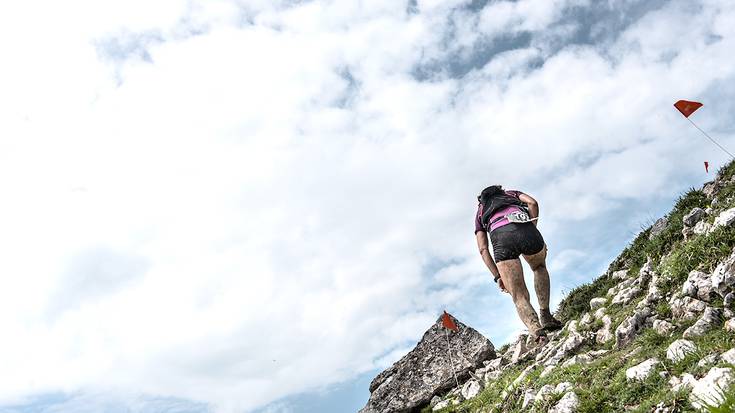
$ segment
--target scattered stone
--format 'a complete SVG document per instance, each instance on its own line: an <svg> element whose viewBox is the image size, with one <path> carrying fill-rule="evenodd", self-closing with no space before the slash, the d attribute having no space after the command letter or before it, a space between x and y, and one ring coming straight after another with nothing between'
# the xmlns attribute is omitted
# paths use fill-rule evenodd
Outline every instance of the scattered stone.
<svg viewBox="0 0 735 413"><path fill-rule="evenodd" d="M554 365L549 365L551 366L546 366L542 372L541 371L540 377L543 378L547 376L554 370L556 366Z"/></svg>
<svg viewBox="0 0 735 413"><path fill-rule="evenodd" d="M715 353L709 355L702 358L697 364L697 366L702 367L706 367L715 364L719 359L719 355Z"/></svg>
<svg viewBox="0 0 735 413"><path fill-rule="evenodd" d="M719 192L723 186L718 177L718 179L708 182L703 185L702 191L707 197L711 199L715 197Z"/></svg>
<svg viewBox="0 0 735 413"><path fill-rule="evenodd" d="M666 402L661 402L656 405L654 411L653 409L652 413L673 413L673 410L666 406Z"/></svg>
<svg viewBox="0 0 735 413"><path fill-rule="evenodd" d="M722 309L710 307L707 307L704 313L696 323L684 331L683 336L685 338L697 337L702 335L716 327L719 326L722 321Z"/></svg>
<svg viewBox="0 0 735 413"><path fill-rule="evenodd" d="M707 306L706 302L691 297L685 296L682 297L675 294L669 301L673 318L677 320L691 320L695 319L704 311Z"/></svg>
<svg viewBox="0 0 735 413"><path fill-rule="evenodd" d="M450 400L443 400L433 406L432 411L437 411L445 408L449 406L450 404Z"/></svg>
<svg viewBox="0 0 735 413"><path fill-rule="evenodd" d="M659 360L655 358L651 358L641 363L626 370L626 377L628 381L643 381L655 370L656 366L660 364Z"/></svg>
<svg viewBox="0 0 735 413"><path fill-rule="evenodd" d="M725 330L731 332L735 332L735 318L731 318L725 322L725 327L724 325Z"/></svg>
<svg viewBox="0 0 735 413"><path fill-rule="evenodd" d="M512 351L511 360L511 364L515 364L519 362L527 352L526 340L529 335L521 334L514 345L511 347Z"/></svg>
<svg viewBox="0 0 735 413"><path fill-rule="evenodd" d="M492 382L496 380L501 376L502 376L503 372L502 370L495 370L489 372L485 374L484 378L484 382L485 386L489 385Z"/></svg>
<svg viewBox="0 0 735 413"><path fill-rule="evenodd" d="M556 393L554 386L550 384L546 384L540 388L536 395L534 402L538 403L550 400L552 396Z"/></svg>
<svg viewBox="0 0 735 413"><path fill-rule="evenodd" d="M514 388L516 388L518 384L520 384L536 366L536 364L534 363L525 368L519 375L512 383L509 387Z"/></svg>
<svg viewBox="0 0 735 413"><path fill-rule="evenodd" d="M709 223L703 220L703 221L698 222L692 229L692 233L695 235L702 235L711 232L712 228L712 224Z"/></svg>
<svg viewBox="0 0 735 413"><path fill-rule="evenodd" d="M642 290L638 285L633 285L633 286L621 289L612 299L612 304L626 304L628 303L642 292Z"/></svg>
<svg viewBox="0 0 735 413"><path fill-rule="evenodd" d="M668 223L668 217L662 217L655 222L651 228L649 235L649 240L651 240L656 236L662 232L667 227Z"/></svg>
<svg viewBox="0 0 735 413"><path fill-rule="evenodd" d="M684 226L691 227L695 225L700 221L706 216L706 212L702 208L696 207L691 210L688 214L683 217L683 222Z"/></svg>
<svg viewBox="0 0 735 413"><path fill-rule="evenodd" d="M549 365L554 365L558 364L561 360L569 356L575 352L585 341L583 336L577 333L571 332L570 334L551 356L547 358L544 364L548 366Z"/></svg>
<svg viewBox="0 0 735 413"><path fill-rule="evenodd" d="M723 300L723 304L725 308L729 308L732 309L735 305L735 293L731 292L730 292L724 296Z"/></svg>
<svg viewBox="0 0 735 413"><path fill-rule="evenodd" d="M653 328L659 335L666 336L670 336L671 334L676 328L674 325L664 320L655 320L653 323Z"/></svg>
<svg viewBox="0 0 735 413"><path fill-rule="evenodd" d="M604 315L602 318L603 326L596 333L595 338L597 343L602 344L606 343L614 338L613 334L611 330L612 321L609 315Z"/></svg>
<svg viewBox="0 0 735 413"><path fill-rule="evenodd" d="M593 320L593 316L588 312L584 314L580 321L580 325L585 327L589 325L590 325Z"/></svg>
<svg viewBox="0 0 735 413"><path fill-rule="evenodd" d="M558 383L554 390L554 393L558 394L562 394L572 389L573 388L572 383L568 382L560 382L562 383Z"/></svg>
<svg viewBox="0 0 735 413"><path fill-rule="evenodd" d="M651 307L656 305L662 298L661 292L659 288L659 284L661 280L658 276L654 274L651 281L649 285L648 291L645 297L637 304L636 309L641 309L645 307Z"/></svg>
<svg viewBox="0 0 735 413"><path fill-rule="evenodd" d="M724 227L729 226L735 222L735 208L731 208L720 213L715 219L713 226L713 230L719 227Z"/></svg>
<svg viewBox="0 0 735 413"><path fill-rule="evenodd" d="M688 373L684 373L681 378L673 376L669 379L669 383L672 387L672 391L676 392L684 388L691 388L697 381L693 375Z"/></svg>
<svg viewBox="0 0 735 413"><path fill-rule="evenodd" d="M624 320L615 330L616 346L618 348L622 348L631 342L643 327L647 318L650 316L651 312L649 308L646 307L637 311L631 316Z"/></svg>
<svg viewBox="0 0 735 413"><path fill-rule="evenodd" d="M678 339L669 345L666 353L668 359L676 363L684 359L686 355L695 351L696 351L696 345L691 341L683 339Z"/></svg>
<svg viewBox="0 0 735 413"><path fill-rule="evenodd" d="M697 270L693 270L689 274L687 279L682 286L682 295L708 302L712 299L715 293L709 275Z"/></svg>
<svg viewBox="0 0 735 413"><path fill-rule="evenodd" d="M624 270L619 270L612 273L611 277L614 279L623 280L627 278L628 274L628 269L622 269Z"/></svg>
<svg viewBox="0 0 735 413"><path fill-rule="evenodd" d="M720 356L721 359L727 363L735 365L735 348L727 351Z"/></svg>
<svg viewBox="0 0 735 413"><path fill-rule="evenodd" d="M524 409L534 402L534 401L536 397L536 391L532 389L528 389L524 392L524 396L521 408Z"/></svg>
<svg viewBox="0 0 735 413"><path fill-rule="evenodd" d="M607 302L607 299L602 297L597 297L590 300L590 306L591 310L596 310L605 306Z"/></svg>
<svg viewBox="0 0 735 413"><path fill-rule="evenodd" d="M574 392L567 392L559 401L555 406L549 409L549 413L572 413L576 412L579 404L579 400L577 396Z"/></svg>
<svg viewBox="0 0 735 413"><path fill-rule="evenodd" d="M490 371L499 369L502 364L503 359L501 358L503 357L498 357L489 361L484 361L485 366L487 369L487 371Z"/></svg>
<svg viewBox="0 0 735 413"><path fill-rule="evenodd" d="M735 285L735 253L733 253L716 267L711 277L712 287L723 297L727 295L732 289L733 285Z"/></svg>
<svg viewBox="0 0 735 413"><path fill-rule="evenodd" d="M435 406L439 403L441 402L441 398L438 396L434 396L431 400L429 406L433 408Z"/></svg>
<svg viewBox="0 0 735 413"><path fill-rule="evenodd" d="M723 394L721 393L722 389L727 389L734 380L731 368L719 368L715 367L710 370L705 377L699 380L693 385L689 400L694 408L702 408L707 404L718 406L724 401Z"/></svg>
<svg viewBox="0 0 735 413"><path fill-rule="evenodd" d="M606 307L601 307L597 309L594 314L595 319L603 319L601 318L605 315L606 309Z"/></svg>
<svg viewBox="0 0 735 413"><path fill-rule="evenodd" d="M477 396L477 395L481 391L482 387L478 381L474 380L469 380L462 386L461 395L465 400L469 400Z"/></svg>

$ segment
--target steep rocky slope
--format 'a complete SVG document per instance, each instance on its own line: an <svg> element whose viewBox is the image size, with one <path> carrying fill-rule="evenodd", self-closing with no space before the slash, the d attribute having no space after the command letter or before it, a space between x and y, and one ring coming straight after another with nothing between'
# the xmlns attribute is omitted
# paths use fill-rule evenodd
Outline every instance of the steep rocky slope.
<svg viewBox="0 0 735 413"><path fill-rule="evenodd" d="M483 366L462 374L458 388L436 388L422 397L430 403L408 409L371 410L382 413L394 411L485 412L680 412L697 411L726 412L735 411L735 172L735 163L719 170L717 178L699 190L693 189L682 196L669 214L644 231L611 263L607 272L589 284L581 286L570 292L560 305L556 315L565 322L566 327L550 336L550 343L536 348L526 336L500 348L496 356L481 360ZM381 398L398 397L394 392L370 397L377 404Z"/></svg>

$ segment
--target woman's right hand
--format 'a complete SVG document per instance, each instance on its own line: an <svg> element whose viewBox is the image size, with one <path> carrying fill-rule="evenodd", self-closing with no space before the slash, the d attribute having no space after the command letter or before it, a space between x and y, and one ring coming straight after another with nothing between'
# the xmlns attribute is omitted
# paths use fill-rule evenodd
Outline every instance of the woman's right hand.
<svg viewBox="0 0 735 413"><path fill-rule="evenodd" d="M498 285L501 290L502 291L506 293L510 293L509 292L505 287L502 278L499 278L498 281Z"/></svg>

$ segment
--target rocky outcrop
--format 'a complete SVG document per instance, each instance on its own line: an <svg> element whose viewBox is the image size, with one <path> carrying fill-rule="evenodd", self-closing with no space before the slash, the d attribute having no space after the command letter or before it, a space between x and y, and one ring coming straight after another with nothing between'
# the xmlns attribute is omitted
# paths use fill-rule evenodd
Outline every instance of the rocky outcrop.
<svg viewBox="0 0 735 413"><path fill-rule="evenodd" d="M370 389L371 394L367 404L359 413L399 413L416 411L423 406L428 405L434 396L444 392L456 386L449 359L446 334L448 334L451 356L458 378L463 381L470 376L470 371L483 367L483 361L495 358L495 350L493 344L477 331L455 320L459 329L458 333L444 328L440 317L423 336L416 347L389 368L381 373L371 382ZM476 393L480 389L471 385L464 393Z"/></svg>

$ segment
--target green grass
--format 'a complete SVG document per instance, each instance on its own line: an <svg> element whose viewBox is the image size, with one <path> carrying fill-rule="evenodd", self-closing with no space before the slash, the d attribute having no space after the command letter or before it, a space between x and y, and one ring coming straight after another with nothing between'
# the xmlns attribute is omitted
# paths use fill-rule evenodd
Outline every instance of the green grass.
<svg viewBox="0 0 735 413"><path fill-rule="evenodd" d="M712 271L720 260L730 255L735 245L735 227L721 227L709 234L697 237L677 248L662 262L660 270L668 275L662 282L662 289L668 292L678 288L686 279L690 271L697 269L708 273Z"/></svg>
<svg viewBox="0 0 735 413"><path fill-rule="evenodd" d="M524 382L511 392L501 406L494 408L501 400L501 394L532 361L508 368L496 381L491 383L474 399L440 411L445 413L454 412L471 413L497 411L514 413L528 410L520 409L525 389L539 389L546 384L555 385L564 381L573 383L575 392L580 400L579 413L602 413L628 411L642 413L652 412L657 405L665 405L672 412L693 412L687 388L672 393L667 377L689 373L701 378L712 366L696 366L702 358L713 353L722 353L735 347L735 335L719 327L702 336L690 339L697 345L697 350L675 364L666 358L666 350L669 344L680 337L685 329L693 324L695 320L677 321L677 327L670 336L663 336L650 329L644 329L625 349L614 349L614 340L602 345L590 341L577 351L579 355L589 350L606 349L611 351L589 364L577 364L566 367L558 366L543 378L539 377L544 366L539 366L528 374ZM661 276L660 287L664 295L679 290L690 271L697 269L710 273L722 259L730 255L735 247L735 228L720 228L709 234L696 236L685 242L682 235L683 217L695 207L706 208L709 202L701 191L692 189L681 195L668 216L668 223L660 233L650 238L650 228L641 231L630 244L610 265L606 274L569 292L560 304L555 315L564 322L579 318L590 310L589 301L596 297L606 297L607 290L619 283L608 275L623 268L635 277L648 258L652 258L655 271ZM655 356L661 362L656 371L643 381L629 382L625 376L625 370ZM606 312L612 320L612 330L633 313L642 296L626 305L607 305ZM718 195L720 202L708 219L711 223L717 211L735 204L735 184L727 184ZM735 385L723 391L725 402L720 406L708 406L709 413L735 412ZM654 311L661 319L671 319L672 313L667 300L663 299L654 305ZM720 170L721 180L726 181L735 175L735 161ZM555 395L551 399L535 405L536 411L546 411L563 396ZM603 326L601 320L595 320L586 330L594 332ZM722 306L722 301L718 296L709 305ZM498 350L500 354L509 347L507 343ZM717 365L735 367L720 361ZM666 372L664 378L658 372Z"/></svg>
<svg viewBox="0 0 735 413"><path fill-rule="evenodd" d="M563 322L580 317L585 312L591 311L589 303L592 298L599 297L604 297L608 290L618 283L606 274L596 279L592 283L580 285L569 292L561 302L556 312L556 316Z"/></svg>

